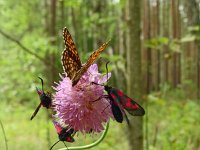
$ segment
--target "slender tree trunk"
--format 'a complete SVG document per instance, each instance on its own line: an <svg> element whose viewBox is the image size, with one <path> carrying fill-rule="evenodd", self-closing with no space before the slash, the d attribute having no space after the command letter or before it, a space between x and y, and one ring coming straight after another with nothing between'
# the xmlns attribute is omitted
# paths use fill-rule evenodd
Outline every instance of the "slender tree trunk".
<svg viewBox="0 0 200 150"><path fill-rule="evenodd" d="M197 91L197 98L200 99L200 43L199 41L195 41L193 42L187 43L188 51L188 53L193 53L193 58L196 58L195 61L190 60L197 65L196 66L192 66L191 69L192 70L188 73L194 76L195 74L195 77L191 78L192 77L188 77L193 80L194 83L196 83ZM198 2L195 0L191 0L189 1L185 1L185 5L186 11L188 22L188 26L200 26L200 10ZM196 31L199 33L192 33L195 34L200 35L200 31ZM194 70L196 70L196 73L194 73Z"/></svg>
<svg viewBox="0 0 200 150"><path fill-rule="evenodd" d="M55 44L55 40L56 30L56 0L51 0L51 19L50 30L50 34L52 38L52 42L51 40L52 44Z"/></svg>
<svg viewBox="0 0 200 150"><path fill-rule="evenodd" d="M171 3L172 3L171 7L172 6L171 10L172 22L172 36L174 40L178 40L180 36L180 29L179 18L180 20L179 13L179 2L178 0L176 1L172 0ZM178 84L180 84L180 80L181 76L180 71L180 53L174 52L173 57L173 87L177 87Z"/></svg>
<svg viewBox="0 0 200 150"><path fill-rule="evenodd" d="M138 102L141 103L142 93L142 85L141 60L141 43L140 36L141 32L140 25L141 20L140 15L141 1L135 0L129 0L128 2L129 18L128 27L129 31L128 35L129 41L127 55L127 59L128 79L128 93L132 99L133 98L139 100ZM143 128L142 123L143 125L142 117L130 117L132 126L128 133L130 149L133 150L142 150L143 148Z"/></svg>
<svg viewBox="0 0 200 150"><path fill-rule="evenodd" d="M154 49L153 47L152 54L152 68L151 68L153 76L152 74L152 85L154 90L159 90L160 76L160 71L159 73L160 67L160 51L155 47ZM159 11L158 13L159 9L159 4L158 0L157 0L154 5L153 5L149 8L151 8L151 37L154 38L158 38L159 36L159 16L158 18Z"/></svg>
<svg viewBox="0 0 200 150"><path fill-rule="evenodd" d="M142 45L144 45L143 56L143 62L142 64L143 68L145 85L144 86L145 91L143 91L147 94L149 94L152 88L152 79L151 64L152 66L151 61L152 61L151 54L151 50L152 52L151 48L145 48L145 43ZM143 3L144 8L143 15L144 19L143 17L143 31L144 43L145 41L150 39L150 18L151 20L150 13L150 5L149 0L144 0L144 5Z"/></svg>
<svg viewBox="0 0 200 150"><path fill-rule="evenodd" d="M142 63L142 67L143 79L144 83L143 88L144 91L143 92L147 95L149 94L151 90L152 85L151 82L152 82L151 77L152 79L151 67L152 63L151 62L151 48L147 47L146 49L145 45L145 41L150 39L150 19L151 21L150 14L150 4L149 0L144 0L143 7L144 7L143 12L143 38L144 36L143 44L143 48ZM148 112L148 103L147 96L146 97L146 105L145 110L146 108L145 121L145 144L146 150L149 150L149 132L148 119L149 121Z"/></svg>
<svg viewBox="0 0 200 150"><path fill-rule="evenodd" d="M163 84L167 82L169 82L169 62L170 56L171 56L169 52L168 47L169 46L165 45L163 47L163 54L162 52L163 58L163 62L162 69L163 67L162 76L162 82ZM167 1L163 1L163 5L162 20L162 32L163 30L162 34L163 36L168 38L169 36L169 19L168 15L169 7L169 2Z"/></svg>
<svg viewBox="0 0 200 150"><path fill-rule="evenodd" d="M44 0L44 7L45 9L44 14L45 26L44 24L45 28L45 30L48 34L49 32L49 8L48 10L49 6L48 0Z"/></svg>
<svg viewBox="0 0 200 150"><path fill-rule="evenodd" d="M62 0L60 2L60 10L61 14L60 18L62 19L60 19L62 28L65 27L65 7L64 6L65 2L66 1Z"/></svg>
<svg viewBox="0 0 200 150"><path fill-rule="evenodd" d="M150 92L152 88L152 75L151 68L152 64L151 57L151 52L152 54L151 48L147 47L146 49L145 45L145 41L149 40L150 38L150 33L151 29L150 22L151 18L150 11L150 4L149 0L144 0L143 7L144 5L143 14L143 38L144 36L143 45L142 63L142 66L143 79L144 83L143 88L145 94L148 95ZM146 150L150 149L149 148L149 139L148 132L149 134L148 127L148 102L146 99L146 105L145 110L146 108L145 125L145 138L146 144L145 142Z"/></svg>
<svg viewBox="0 0 200 150"><path fill-rule="evenodd" d="M47 49L45 57L48 61L49 59L50 65L48 65L46 64L45 72L49 82L47 83L50 85L52 85L54 81L54 77L58 74L57 73L55 66L55 60L56 62L55 57L56 59L55 53L50 53ZM50 7L50 26L49 35L51 36L51 40L52 39L50 44L53 45L57 44L56 43L56 0L51 0ZM48 147L52 146L51 145L50 134L50 129L47 125L47 137ZM46 114L46 120L48 124L49 122L49 115L48 110Z"/></svg>
<svg viewBox="0 0 200 150"><path fill-rule="evenodd" d="M157 65L156 63L157 71L157 90L161 89L160 88L161 78L160 80L161 76L160 74L161 70L161 64L160 55L160 51L161 50L157 49ZM160 37L160 20L159 16L160 12L160 1L158 0L156 2L156 27L157 25L156 29L156 33L157 37Z"/></svg>

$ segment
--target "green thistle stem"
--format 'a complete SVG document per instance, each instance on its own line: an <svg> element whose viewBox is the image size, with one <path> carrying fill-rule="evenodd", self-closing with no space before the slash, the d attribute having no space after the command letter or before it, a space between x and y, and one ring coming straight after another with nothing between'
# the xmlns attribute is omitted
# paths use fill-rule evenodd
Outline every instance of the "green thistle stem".
<svg viewBox="0 0 200 150"><path fill-rule="evenodd" d="M8 150L8 147L6 135L3 124L0 119L0 123L3 133L6 147L6 150Z"/></svg>
<svg viewBox="0 0 200 150"><path fill-rule="evenodd" d="M101 136L98 140L91 144L86 145L82 146L72 147L68 147L68 150L77 150L88 149L96 146L102 142L106 135L109 127L109 121L106 126L105 130ZM58 149L61 150L67 150L67 148L61 148L63 149Z"/></svg>

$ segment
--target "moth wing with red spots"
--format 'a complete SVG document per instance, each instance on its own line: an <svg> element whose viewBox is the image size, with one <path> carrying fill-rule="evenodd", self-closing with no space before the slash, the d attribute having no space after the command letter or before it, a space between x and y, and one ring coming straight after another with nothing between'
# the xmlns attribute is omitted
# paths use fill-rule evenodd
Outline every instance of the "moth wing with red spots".
<svg viewBox="0 0 200 150"><path fill-rule="evenodd" d="M120 90L115 88L113 88L110 90L110 94L112 97L114 99L120 104L122 108L127 110L129 114L133 115L134 116L143 116L145 114L145 110L136 102L134 101L126 95Z"/></svg>
<svg viewBox="0 0 200 150"><path fill-rule="evenodd" d="M111 109L114 117L117 122L122 123L123 121L123 113L119 106L117 105L113 102L111 102Z"/></svg>
<svg viewBox="0 0 200 150"><path fill-rule="evenodd" d="M75 141L73 137L70 135L68 136L67 136L66 140L67 142L71 142L71 143Z"/></svg>
<svg viewBox="0 0 200 150"><path fill-rule="evenodd" d="M61 133L62 129L62 128L57 122L53 121L53 123L56 129L58 135Z"/></svg>

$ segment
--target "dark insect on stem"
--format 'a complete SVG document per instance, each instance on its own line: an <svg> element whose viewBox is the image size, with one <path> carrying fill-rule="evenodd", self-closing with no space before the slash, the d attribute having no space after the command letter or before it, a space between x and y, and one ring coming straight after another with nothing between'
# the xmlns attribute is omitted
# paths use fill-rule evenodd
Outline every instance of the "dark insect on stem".
<svg viewBox="0 0 200 150"><path fill-rule="evenodd" d="M39 77L38 77L41 81L42 86L42 90L39 90L36 86L36 90L40 98L40 102L38 106L32 115L30 119L31 120L35 117L41 107L42 106L47 108L47 109L51 107L51 103L52 99L51 98L51 94L49 93L45 93L44 90L43 86L44 82L43 84L43 79Z"/></svg>

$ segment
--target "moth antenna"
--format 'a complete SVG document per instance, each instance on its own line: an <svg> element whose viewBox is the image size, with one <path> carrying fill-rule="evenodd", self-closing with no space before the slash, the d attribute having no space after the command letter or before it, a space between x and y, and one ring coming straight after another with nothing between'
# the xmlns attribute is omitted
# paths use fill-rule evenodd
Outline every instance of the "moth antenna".
<svg viewBox="0 0 200 150"><path fill-rule="evenodd" d="M66 146L67 150L69 150L67 146L63 140L64 145Z"/></svg>
<svg viewBox="0 0 200 150"><path fill-rule="evenodd" d="M51 150L52 150L53 147L59 142L61 141L59 140L53 144L50 149Z"/></svg>
<svg viewBox="0 0 200 150"><path fill-rule="evenodd" d="M109 60L106 64L106 68L107 76L107 86L108 84L108 66Z"/></svg>
<svg viewBox="0 0 200 150"><path fill-rule="evenodd" d="M41 80L42 86L42 90L44 93L43 84L43 79L39 77L37 77Z"/></svg>
<svg viewBox="0 0 200 150"><path fill-rule="evenodd" d="M100 84L93 82L90 83L97 85L104 86L103 84Z"/></svg>

